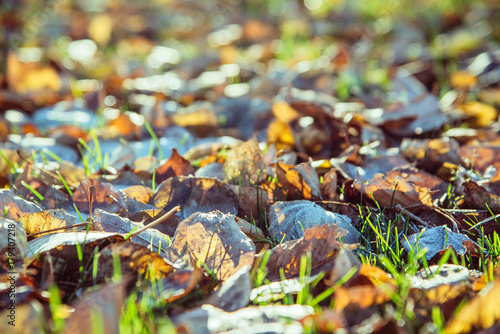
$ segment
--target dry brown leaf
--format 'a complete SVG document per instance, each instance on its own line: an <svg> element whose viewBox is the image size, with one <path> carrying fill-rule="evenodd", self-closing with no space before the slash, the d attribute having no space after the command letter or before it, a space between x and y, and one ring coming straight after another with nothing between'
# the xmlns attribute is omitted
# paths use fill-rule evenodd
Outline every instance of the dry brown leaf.
<svg viewBox="0 0 500 334"><path fill-rule="evenodd" d="M263 161L263 154L259 147L258 142L255 137L251 139L231 149L231 150L227 155L223 166L224 180L229 183L247 186L255 184L259 182L259 179L263 179L266 172L266 166Z"/></svg>
<svg viewBox="0 0 500 334"><path fill-rule="evenodd" d="M251 222L251 219L255 220L258 224L262 223L261 218L264 213L268 211L270 204L269 198L267 193L259 186L245 186L229 185L230 188L234 193L237 196L239 204L238 209L238 216L247 220Z"/></svg>
<svg viewBox="0 0 500 334"><path fill-rule="evenodd" d="M181 208L178 215L182 220L197 212L210 212L215 210L236 215L238 212L238 200L236 196L227 184L216 179L188 177L182 176L178 177L173 177L163 182L158 186L152 199L152 205L167 212L179 204Z"/></svg>
<svg viewBox="0 0 500 334"><path fill-rule="evenodd" d="M188 160L184 159L178 152L174 147L171 156L165 163L156 169L155 182L160 183L167 179L171 177L187 175L194 174L195 171Z"/></svg>
<svg viewBox="0 0 500 334"><path fill-rule="evenodd" d="M205 267L213 273L219 280L224 281L246 265L252 266L255 254L255 247L249 238L242 233L234 215L224 214L218 211L207 213L196 213L181 222L178 227L172 245L165 252L165 258L172 263L186 263L192 267L198 266Z"/></svg>
<svg viewBox="0 0 500 334"><path fill-rule="evenodd" d="M203 274L200 269L195 267L196 268L192 268L184 270L177 270L169 275L161 281L162 287L163 288L162 297L168 302L172 302L187 295L196 288L197 285L201 282L203 278Z"/></svg>
<svg viewBox="0 0 500 334"><path fill-rule="evenodd" d="M338 200L339 195L337 193L337 173L335 168L331 168L327 173L323 175L323 182L321 185L321 191L322 195L325 200L334 201Z"/></svg>
<svg viewBox="0 0 500 334"><path fill-rule="evenodd" d="M500 212L500 197L490 193L483 187L478 185L472 181L468 181L462 184L462 190L465 195L465 201L468 206L475 209L487 210L491 210L494 212Z"/></svg>
<svg viewBox="0 0 500 334"><path fill-rule="evenodd" d="M407 183L412 184L418 187L422 188L427 187L432 192L432 196L435 200L439 198L447 192L448 188L448 184L444 182L441 178L429 173L422 170L417 169L416 167L405 166L398 168L394 169L385 174L386 176L393 179L398 176L403 178Z"/></svg>
<svg viewBox="0 0 500 334"><path fill-rule="evenodd" d="M165 215L166 213L165 211L158 209L151 209L149 210L143 210L135 213L130 219L131 221L138 222L142 224L147 225L157 219ZM181 220L178 216L174 215L168 218L159 224L153 227L153 228L170 237L173 238L178 225Z"/></svg>
<svg viewBox="0 0 500 334"><path fill-rule="evenodd" d="M265 277L272 281L276 281L281 279L280 272L280 268L284 269L285 277L289 278L299 275L300 271L300 264L302 256L306 256L307 252L311 252L311 260L313 272L321 268L330 262L334 262L335 256L340 250L343 245L336 240L340 235L338 226L331 224L325 224L321 226L317 226L304 230L304 237L283 243L272 249L267 263L268 275Z"/></svg>
<svg viewBox="0 0 500 334"><path fill-rule="evenodd" d="M359 308L364 309L389 302L391 299L391 294L396 292L396 287L391 284L383 284L378 286L370 285L359 285L351 287L340 287L335 290L335 304L334 309L340 312L349 313Z"/></svg>
<svg viewBox="0 0 500 334"><path fill-rule="evenodd" d="M123 190L124 193L126 197L133 199L142 203L148 203L153 195L153 192L151 188L143 185L135 185L127 188Z"/></svg>
<svg viewBox="0 0 500 334"><path fill-rule="evenodd" d="M53 91L59 91L62 86L62 81L56 70L50 66L45 66L38 63L30 62L21 62L15 54L9 53L7 61L8 70L7 73L7 79L10 88L20 94L23 94L46 89Z"/></svg>
<svg viewBox="0 0 500 334"><path fill-rule="evenodd" d="M76 190L73 193L72 199L80 211L89 214L90 204L92 209L92 210L99 209L109 212L114 213L125 211L126 205L123 193L118 191L109 183L104 183L91 179L85 179L80 184Z"/></svg>
<svg viewBox="0 0 500 334"><path fill-rule="evenodd" d="M458 153L460 150L460 146L456 140L448 138L441 138L429 140L421 140L404 138L400 146L401 151L409 161L417 161L417 167L422 168L429 172L434 173L446 162L459 165L461 161Z"/></svg>
<svg viewBox="0 0 500 334"><path fill-rule="evenodd" d="M287 194L288 199L301 199L301 198L314 200L321 199L321 192L318 174L312 166L310 162L304 163L294 166L284 164L277 162L276 165L276 173L279 184Z"/></svg>
<svg viewBox="0 0 500 334"><path fill-rule="evenodd" d="M468 269L458 265L444 264L440 266L436 265L425 268L416 273L414 277L410 278L412 286L409 296L415 301L417 313L421 316L426 317L430 320L432 316L431 311L436 306L440 308L446 321L450 318L464 298L470 297L473 293L470 283L474 282Z"/></svg>
<svg viewBox="0 0 500 334"><path fill-rule="evenodd" d="M144 246L130 242L111 243L99 252L98 272L98 281L104 281L114 276L114 264L115 258L118 258L120 262L121 272L123 276L129 276L136 278L138 274L143 275L154 275L156 279L164 278L174 270L172 266L166 263L158 253L150 250Z"/></svg>
<svg viewBox="0 0 500 334"><path fill-rule="evenodd" d="M399 204L406 208L417 207L426 205L428 206L432 206L432 197L428 188L420 188L409 184L401 177L397 176L393 178L386 177L382 174L376 174L373 180L365 182L357 181L354 184L354 188L375 201L382 207L386 207L395 206Z"/></svg>
<svg viewBox="0 0 500 334"><path fill-rule="evenodd" d="M472 144L460 147L460 156L466 165L468 167L482 174L492 165L498 170L500 169L500 147L492 145L486 144Z"/></svg>
<svg viewBox="0 0 500 334"><path fill-rule="evenodd" d="M272 107L272 111L275 117L280 121L286 124L294 121L301 117L301 115L296 109L292 108L288 102L284 101L281 101L274 103Z"/></svg>

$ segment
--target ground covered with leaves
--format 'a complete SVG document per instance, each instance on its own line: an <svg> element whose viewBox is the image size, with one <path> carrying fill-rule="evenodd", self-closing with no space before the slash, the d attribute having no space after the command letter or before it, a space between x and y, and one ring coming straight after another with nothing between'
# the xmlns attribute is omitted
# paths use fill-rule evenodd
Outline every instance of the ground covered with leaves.
<svg viewBox="0 0 500 334"><path fill-rule="evenodd" d="M325 1L319 0L131 1L7 0L0 3L0 210L0 332L5 333L418 333L496 333L500 331L500 145L498 109L500 105L500 6L497 1Z"/></svg>

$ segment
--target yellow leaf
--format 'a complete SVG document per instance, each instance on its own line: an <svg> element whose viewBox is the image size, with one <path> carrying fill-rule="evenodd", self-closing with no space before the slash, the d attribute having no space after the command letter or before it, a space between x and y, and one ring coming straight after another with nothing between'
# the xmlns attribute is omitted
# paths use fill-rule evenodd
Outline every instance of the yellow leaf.
<svg viewBox="0 0 500 334"><path fill-rule="evenodd" d="M113 28L113 20L109 16L105 14L101 14L93 18L89 25L88 30L89 35L96 43L101 44L106 44L110 41Z"/></svg>
<svg viewBox="0 0 500 334"><path fill-rule="evenodd" d="M489 328L500 321L500 309L498 306L498 300L500 296L500 279L497 279L485 287L459 311L448 323L445 329L445 333L469 333L473 328L478 329Z"/></svg>

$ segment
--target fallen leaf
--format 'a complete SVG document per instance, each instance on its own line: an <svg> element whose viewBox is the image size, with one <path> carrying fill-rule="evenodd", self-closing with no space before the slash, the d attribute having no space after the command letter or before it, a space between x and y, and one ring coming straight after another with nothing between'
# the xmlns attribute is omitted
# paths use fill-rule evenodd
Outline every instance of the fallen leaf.
<svg viewBox="0 0 500 334"><path fill-rule="evenodd" d="M197 286L203 279L203 274L200 269L196 268L191 268L189 269L183 269L177 270L169 275L161 281L161 286L162 290L161 294L164 299L168 302L172 302L181 298L187 295L194 290Z"/></svg>
<svg viewBox="0 0 500 334"><path fill-rule="evenodd" d="M460 146L456 140L448 138L441 138L429 140L421 140L404 138L401 143L400 148L403 153L408 160L417 162L417 167L422 168L431 173L435 173L443 164L447 162L459 165L462 162L458 153L460 150Z"/></svg>
<svg viewBox="0 0 500 334"><path fill-rule="evenodd" d="M242 233L236 221L236 216L229 214L223 214L218 211L207 213L195 213L180 223L175 234L173 242L171 246L165 250L165 258L172 263L187 263L190 267L200 266L204 267L215 275L219 280L224 281L235 273L244 266L253 264L255 252L255 248L251 240Z"/></svg>
<svg viewBox="0 0 500 334"><path fill-rule="evenodd" d="M110 233L120 233L125 235L143 227L143 224L133 222L126 218L123 218L117 215L99 209L95 210L93 222L95 229ZM145 247L150 247L157 252L160 248L162 250L168 248L169 240L168 236L153 228L150 228L137 235L134 235L130 240Z"/></svg>
<svg viewBox="0 0 500 334"><path fill-rule="evenodd" d="M236 184L246 186L257 184L262 178L263 180L266 170L266 166L262 160L263 154L259 147L257 140L254 137L248 141L234 147L231 150L227 155L223 166L224 178L225 181L232 184Z"/></svg>
<svg viewBox="0 0 500 334"><path fill-rule="evenodd" d="M215 210L236 215L238 211L238 201L236 196L231 190L227 184L216 179L187 177L181 176L167 179L158 186L151 201L156 207L167 212L179 204L181 208L178 215L182 220L194 213L201 212L210 212Z"/></svg>
<svg viewBox="0 0 500 334"><path fill-rule="evenodd" d="M116 118L112 119L108 122L106 126L103 130L103 134L107 139L112 138L120 138L118 137L132 138L138 134L139 128L135 123L131 121L130 116L124 113L120 113Z"/></svg>
<svg viewBox="0 0 500 334"><path fill-rule="evenodd" d="M498 114L497 110L493 107L489 105L479 102L475 101L465 103L458 108L462 110L466 118L471 122L471 126L480 128L488 126L498 119Z"/></svg>
<svg viewBox="0 0 500 334"><path fill-rule="evenodd" d="M494 212L500 212L500 196L495 195L490 193L483 187L478 185L472 181L467 181L462 184L462 191L465 196L465 202L468 206L472 208L486 210L490 210Z"/></svg>
<svg viewBox="0 0 500 334"><path fill-rule="evenodd" d="M408 241L403 241L404 248L409 252L413 249L418 246L418 250L422 250L427 249L425 256L426 260L431 260L439 252L445 250L449 247L452 247L455 252L459 255L465 255L473 251L477 251L479 246L466 235L464 234L453 232L446 226L438 226L429 229L425 229L420 233L416 233L408 236Z"/></svg>
<svg viewBox="0 0 500 334"><path fill-rule="evenodd" d="M458 311L446 325L444 332L447 333L463 333L472 332L475 330L486 329L497 324L500 319L500 310L497 306L498 302L498 297L500 293L500 279L497 278L486 286L473 298Z"/></svg>
<svg viewBox="0 0 500 334"><path fill-rule="evenodd" d="M28 235L41 232L48 230L57 228L61 227L70 226L76 224L76 217L69 214L64 210L60 209L54 210L48 210L41 212L37 213L33 213L25 215L19 219L23 225L25 230ZM37 238L45 234L41 234L36 236Z"/></svg>
<svg viewBox="0 0 500 334"><path fill-rule="evenodd" d="M171 177L194 174L195 172L194 168L191 166L190 162L182 157L175 148L174 148L170 157L165 163L156 169L155 182L160 183L167 179Z"/></svg>
<svg viewBox="0 0 500 334"><path fill-rule="evenodd" d="M158 253L150 250L146 247L132 242L119 242L110 244L105 247L99 252L98 259L98 267L97 278L101 283L114 277L115 273L114 261L118 260L121 268L120 272L125 277L130 277L137 280L138 275L145 277L149 277L153 276L157 279L163 279L175 269L172 266L166 263Z"/></svg>
<svg viewBox="0 0 500 334"><path fill-rule="evenodd" d="M332 224L324 224L305 229L304 236L298 239L286 242L279 245L272 249L267 262L268 273L266 277L271 281L276 281L281 279L280 268L283 268L285 277L289 278L299 275L300 269L301 258L311 252L312 273L329 263L334 263L336 254L341 250L342 244L336 240L342 236L339 231L339 226Z"/></svg>
<svg viewBox="0 0 500 334"><path fill-rule="evenodd" d="M384 304L391 300L391 294L395 292L396 288L392 285L387 284L385 285L376 286L370 285L359 285L346 288L342 286L336 289L334 297L335 303L334 309L339 312L342 311L346 314L353 313L357 308L366 309L372 306Z"/></svg>
<svg viewBox="0 0 500 334"><path fill-rule="evenodd" d="M103 244L107 244L109 242L115 242L123 239L123 236L116 233L98 232L89 231L91 232L67 232L45 235L39 238L37 238L28 242L27 253L27 258L34 258L36 255L56 249L57 253L65 246L83 245L96 242Z"/></svg>
<svg viewBox="0 0 500 334"><path fill-rule="evenodd" d="M41 207L34 203L21 198L22 197L17 196L9 189L0 189L0 207L5 211L4 218L12 219L16 220L25 215L29 213L40 212L42 211Z"/></svg>
<svg viewBox="0 0 500 334"><path fill-rule="evenodd" d="M276 173L279 184L289 199L298 199L302 198L307 199L321 199L321 193L319 181L319 178L314 168L312 167L310 162L304 163L294 166L284 164L277 162L276 165Z"/></svg>
<svg viewBox="0 0 500 334"><path fill-rule="evenodd" d="M415 207L432 206L432 197L428 188L420 188L413 186L399 176L392 178L387 177L381 174L376 174L373 180L365 182L357 181L354 184L354 188L375 201L382 207L392 207L398 204L402 205L404 208Z"/></svg>
<svg viewBox="0 0 500 334"><path fill-rule="evenodd" d="M94 211L96 209L100 209L108 212L115 213L125 211L126 205L124 196L120 191L115 190L114 186L108 183L104 183L91 179L85 179L80 184L76 190L73 193L72 199L77 207L80 211L87 214L91 213L90 208Z"/></svg>
<svg viewBox="0 0 500 334"><path fill-rule="evenodd" d="M154 193L150 187L147 187L143 185L135 185L127 188L123 190L124 193L127 198L130 198L146 204L147 203L149 202Z"/></svg>
<svg viewBox="0 0 500 334"><path fill-rule="evenodd" d="M304 236L305 229L326 224L333 224L340 228L345 229L347 234L342 236L345 243L355 243L359 242L359 233L351 224L351 220L346 216L331 212L324 209L316 203L304 200L299 201L277 202L271 205L267 217L269 224L268 230L271 236L279 241L286 241L298 239Z"/></svg>

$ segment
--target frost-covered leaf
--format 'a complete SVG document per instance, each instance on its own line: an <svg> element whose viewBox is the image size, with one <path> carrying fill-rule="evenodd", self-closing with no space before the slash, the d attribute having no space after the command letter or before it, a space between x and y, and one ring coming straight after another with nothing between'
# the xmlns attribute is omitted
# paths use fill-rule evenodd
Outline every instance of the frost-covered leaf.
<svg viewBox="0 0 500 334"><path fill-rule="evenodd" d="M345 229L348 234L343 236L344 243L357 243L359 240L359 233L351 224L351 220L346 216L325 210L320 206L313 202L302 200L297 201L283 202L277 202L270 206L268 217L269 225L269 232L271 236L279 240L293 240L302 237L305 229L325 224L337 224L339 228Z"/></svg>
<svg viewBox="0 0 500 334"><path fill-rule="evenodd" d="M458 255L465 255L470 252L476 250L479 246L466 235L464 234L453 232L446 226L439 226L424 230L422 233L416 233L409 236L407 241L403 241L403 245L408 252L409 252L417 246L419 250L427 249L424 257L428 260L432 259L435 255L451 246Z"/></svg>

